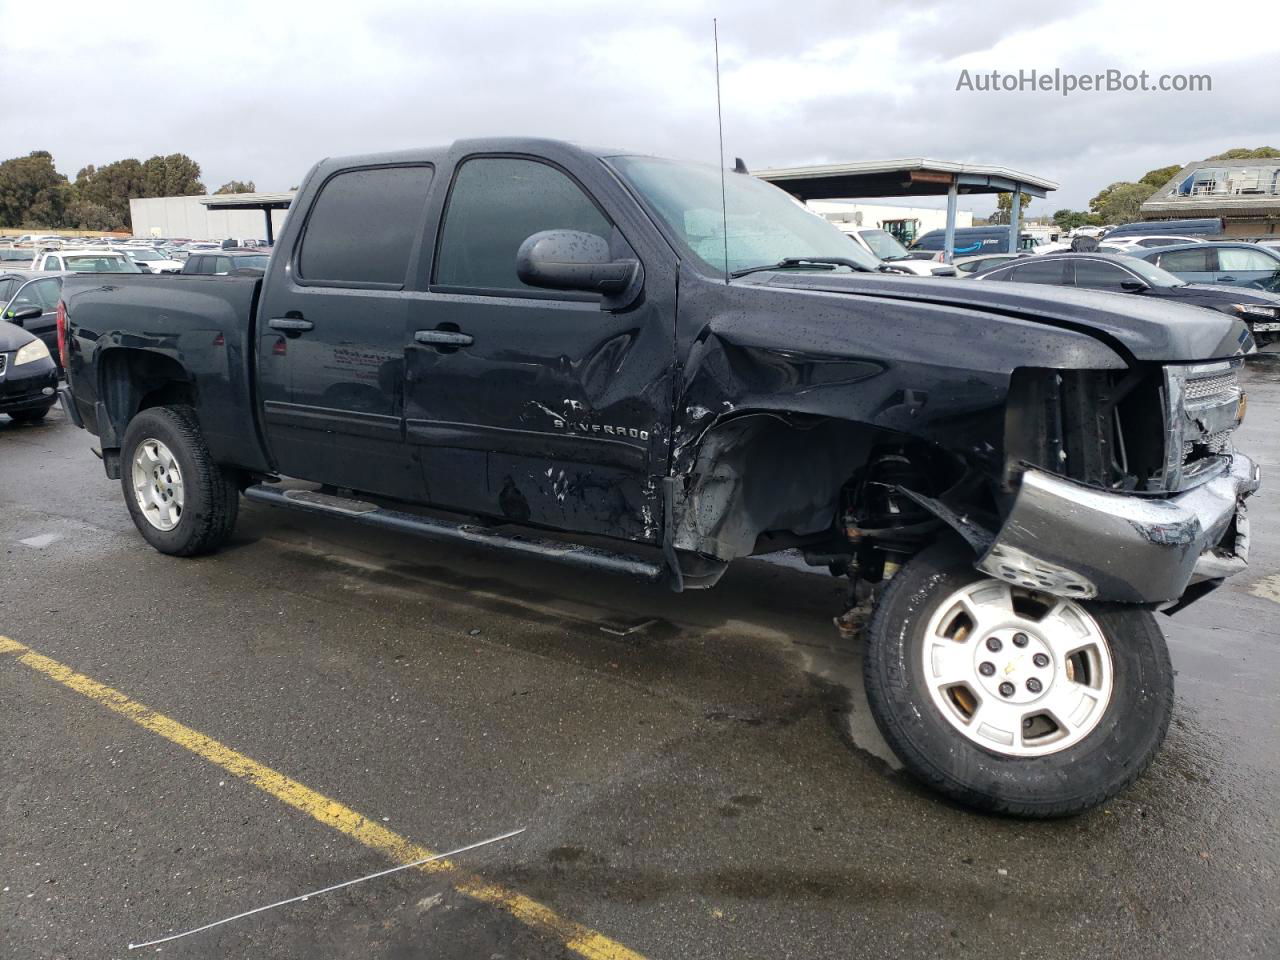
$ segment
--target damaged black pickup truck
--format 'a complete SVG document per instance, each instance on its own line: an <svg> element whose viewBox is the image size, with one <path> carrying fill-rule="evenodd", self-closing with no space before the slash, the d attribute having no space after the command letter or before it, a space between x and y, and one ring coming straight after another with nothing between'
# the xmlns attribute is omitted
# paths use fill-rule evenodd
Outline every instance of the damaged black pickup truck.
<svg viewBox="0 0 1280 960"><path fill-rule="evenodd" d="M877 723L906 766L929 785L975 807L1027 816L1066 815L1100 803L1134 780L1154 757L1170 720L1174 674L1154 613L1189 603L1247 564L1246 498L1259 486L1259 469L1231 443L1246 409L1237 374L1254 345L1244 324L1223 314L1101 293L887 275L843 234L774 187L743 173L727 174L724 211L718 169L540 140L494 139L392 154L323 160L306 177L263 278L68 276L59 315L69 417L92 432L142 536L161 552L184 556L214 550L231 535L240 497L386 528L668 582L678 589L712 586L733 559L788 549L853 580L853 598L867 606L865 684Z"/></svg>

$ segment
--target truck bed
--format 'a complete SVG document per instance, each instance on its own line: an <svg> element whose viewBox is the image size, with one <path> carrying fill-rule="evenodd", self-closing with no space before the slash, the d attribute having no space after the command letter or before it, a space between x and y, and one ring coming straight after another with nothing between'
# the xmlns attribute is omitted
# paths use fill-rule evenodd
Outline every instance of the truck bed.
<svg viewBox="0 0 1280 960"><path fill-rule="evenodd" d="M216 460L258 470L267 470L267 461L258 430L246 430L246 425L258 423L254 401L254 319L262 281L260 277L159 275L87 275L67 277L62 292L69 323L76 322L76 334L69 346L74 402L87 427L103 439L104 446L111 446L118 425L108 423L99 389L99 373L110 367L112 350L139 346L173 360L188 378L194 390L201 428Z"/></svg>

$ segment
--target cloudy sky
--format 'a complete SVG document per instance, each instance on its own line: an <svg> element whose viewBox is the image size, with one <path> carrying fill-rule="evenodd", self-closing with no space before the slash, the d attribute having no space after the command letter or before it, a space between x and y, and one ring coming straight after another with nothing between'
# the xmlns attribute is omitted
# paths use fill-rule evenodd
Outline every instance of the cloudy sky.
<svg viewBox="0 0 1280 960"><path fill-rule="evenodd" d="M545 135L713 162L717 153L711 19L719 17L726 153L744 157L751 168L914 156L1002 164L1058 180L1063 187L1031 212L1083 206L1105 184L1237 146L1280 145L1280 101L1275 94L1280 5L1265 2L1233 7L1181 0L1098 2L1021 0L811 0L807 2L658 0L620 4L580 0L431 2L291 3L284 0L208 5L85 5L52 25L44 5L16 0L0 0L0 152L6 157L46 148L69 177L85 164L185 151L200 163L209 189L231 178L254 180L262 190L287 189L321 156L445 143L459 137L508 134ZM1033 69L1089 73L1105 70L1211 74L1211 93L957 93L959 73ZM984 213L991 201L976 198L972 208Z"/></svg>

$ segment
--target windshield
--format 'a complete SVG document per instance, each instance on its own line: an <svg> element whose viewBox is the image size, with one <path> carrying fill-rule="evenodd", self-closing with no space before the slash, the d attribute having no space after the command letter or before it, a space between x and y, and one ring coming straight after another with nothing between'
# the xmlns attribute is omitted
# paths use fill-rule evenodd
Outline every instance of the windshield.
<svg viewBox="0 0 1280 960"><path fill-rule="evenodd" d="M876 256L883 260L901 259L908 256L908 251L896 238L884 230L874 229L870 230L862 230L859 234Z"/></svg>
<svg viewBox="0 0 1280 960"><path fill-rule="evenodd" d="M149 250L138 250L134 251L130 251L128 255L135 260L152 261L165 259L159 254Z"/></svg>
<svg viewBox="0 0 1280 960"><path fill-rule="evenodd" d="M65 269L75 272L111 273L139 273L139 269L134 264L124 257L114 257L98 255L86 255L82 256L65 256Z"/></svg>
<svg viewBox="0 0 1280 960"><path fill-rule="evenodd" d="M723 213L720 171L714 167L647 157L616 157L610 161L627 182L644 198L679 241L707 268L721 275L726 267L726 234L724 226L727 219L728 272L777 263L786 258L837 257L864 263L867 269L876 270L880 262L860 248L858 244L820 216L809 211L782 190L751 175L731 173L725 175Z"/></svg>

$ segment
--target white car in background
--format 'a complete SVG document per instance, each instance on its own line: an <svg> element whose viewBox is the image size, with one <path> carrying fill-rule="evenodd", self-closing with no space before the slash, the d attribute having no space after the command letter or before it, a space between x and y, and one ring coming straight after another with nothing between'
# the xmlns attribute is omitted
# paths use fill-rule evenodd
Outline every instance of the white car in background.
<svg viewBox="0 0 1280 960"><path fill-rule="evenodd" d="M168 274L180 273L183 265L181 261L169 258L164 254L152 248L129 247L116 251L121 252L136 264L145 272Z"/></svg>
<svg viewBox="0 0 1280 960"><path fill-rule="evenodd" d="M36 256L31 270L43 272L58 272L62 271L102 273L138 273L144 271L123 253L117 251L89 248L66 248L56 251L42 251Z"/></svg>
<svg viewBox="0 0 1280 960"><path fill-rule="evenodd" d="M1190 243L1201 243L1206 241L1206 237L1196 236L1184 236L1165 234L1154 234L1152 235L1127 235L1119 236L1113 239L1102 238L1106 244L1127 250L1149 248Z"/></svg>
<svg viewBox="0 0 1280 960"><path fill-rule="evenodd" d="M836 225L855 243L865 251L897 268L918 276L956 276L954 267L933 261L912 258L907 249L890 233L880 228L858 227L849 227L838 223Z"/></svg>

